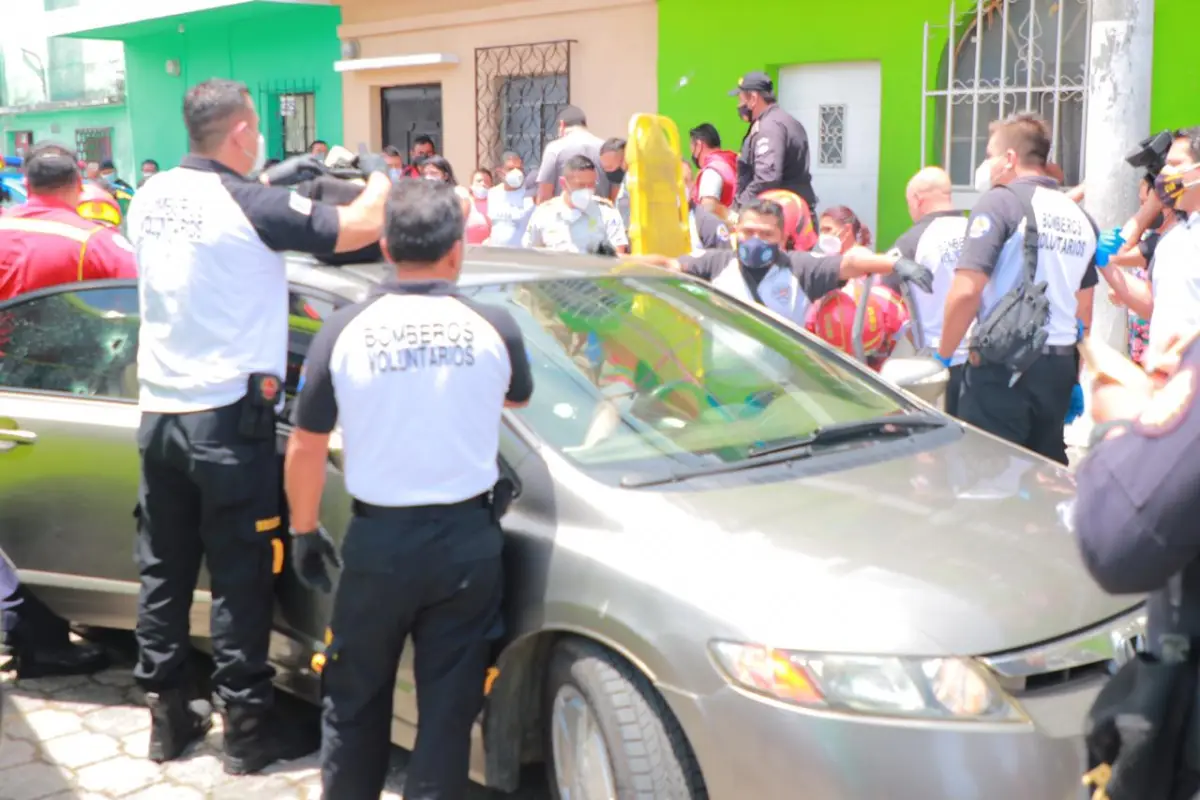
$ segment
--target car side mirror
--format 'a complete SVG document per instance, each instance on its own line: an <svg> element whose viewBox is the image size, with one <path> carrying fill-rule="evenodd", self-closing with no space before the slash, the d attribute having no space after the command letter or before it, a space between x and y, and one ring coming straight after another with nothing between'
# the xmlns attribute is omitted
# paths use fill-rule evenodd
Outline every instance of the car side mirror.
<svg viewBox="0 0 1200 800"><path fill-rule="evenodd" d="M936 405L945 392L949 381L949 371L938 360L924 356L909 356L907 357L893 357L884 362L879 373L883 379L904 389L931 404Z"/></svg>

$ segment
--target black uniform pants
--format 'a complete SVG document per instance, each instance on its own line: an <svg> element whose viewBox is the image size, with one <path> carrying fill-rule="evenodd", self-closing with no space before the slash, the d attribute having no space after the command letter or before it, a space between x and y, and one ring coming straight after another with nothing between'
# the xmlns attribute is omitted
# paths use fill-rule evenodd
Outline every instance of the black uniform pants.
<svg viewBox="0 0 1200 800"><path fill-rule="evenodd" d="M944 411L951 416L958 417L960 401L963 388L963 379L967 364L957 364L948 368L949 375L944 402Z"/></svg>
<svg viewBox="0 0 1200 800"><path fill-rule="evenodd" d="M1064 439L1065 419L1069 411L1072 391L1078 379L1078 363L1073 353L1043 354L1013 385L1009 385L1012 374L1006 367L995 365L967 366L958 408L959 418L988 432L1063 464L1068 464Z"/></svg>
<svg viewBox="0 0 1200 800"><path fill-rule="evenodd" d="M0 598L0 642L13 651L63 648L71 645L69 623L55 614L26 586L20 584L8 598Z"/></svg>
<svg viewBox="0 0 1200 800"><path fill-rule="evenodd" d="M185 414L143 414L138 436L142 465L136 557L141 579L137 628L139 654L134 676L147 692L183 687L190 649L189 615L203 557L211 577L211 632L214 655L213 691L222 703L265 707L271 703L273 670L268 663L268 646L273 614L273 537L281 532L280 464L275 439L249 440L237 432L242 401L227 407Z"/></svg>
<svg viewBox="0 0 1200 800"><path fill-rule="evenodd" d="M471 729L483 705L485 680L493 641L502 634L501 603L503 585L500 532L484 502L479 499L455 505L402 508L357 507L343 545L343 568L336 595L324 670L321 767L324 797L339 800L377 800L383 790L387 768L396 676L405 639L412 635L419 726L403 792L405 800L460 800L467 792Z"/></svg>

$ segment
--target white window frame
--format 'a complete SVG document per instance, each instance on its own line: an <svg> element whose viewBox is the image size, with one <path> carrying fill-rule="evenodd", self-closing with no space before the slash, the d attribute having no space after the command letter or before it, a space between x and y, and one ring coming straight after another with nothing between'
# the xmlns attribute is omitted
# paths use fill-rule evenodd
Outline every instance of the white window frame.
<svg viewBox="0 0 1200 800"><path fill-rule="evenodd" d="M958 38L957 23L959 17L957 0L950 0L948 17L945 25L925 23L922 58L922 92L920 126L920 166L926 167L931 134L929 116L930 106L942 98L945 103L945 126L940 164L949 172L954 118L953 107L959 103L970 103L972 110L971 164L976 165L985 157L977 135L981 99L995 97L1002 113L1006 96L1025 94L1025 110L1032 110L1034 94L1051 94L1053 103L1053 116L1050 120L1052 137L1051 160L1056 162L1061 108L1067 95L1082 94L1083 118L1086 122L1088 101L1088 75L1080 81L1062 75L1062 57L1065 15L1060 9L1057 15L1053 82L1035 86L1032 67L1026 69L1027 80L1024 85L1007 85L1009 5L1016 0L978 0L975 5L975 59L972 79L959 81L953 49ZM1001 6L1001 67L998 85L991 85L981 75L983 50L981 38L985 28L984 13L993 11L997 5ZM938 88L938 75L930 75L930 36L933 31L946 31L947 65L945 88ZM1090 66L1092 0L1029 0L1029 19L1034 19L1040 4L1082 3L1085 7L1085 70ZM970 184L954 183L954 201L962 207L970 206L980 196ZM1035 49L1037 36L1031 26L1028 34L1022 22L1017 31L1024 40L1021 45L1028 48L1022 57L1030 64L1039 57ZM1082 175L1086 156L1086 136L1080 141L1079 174Z"/></svg>

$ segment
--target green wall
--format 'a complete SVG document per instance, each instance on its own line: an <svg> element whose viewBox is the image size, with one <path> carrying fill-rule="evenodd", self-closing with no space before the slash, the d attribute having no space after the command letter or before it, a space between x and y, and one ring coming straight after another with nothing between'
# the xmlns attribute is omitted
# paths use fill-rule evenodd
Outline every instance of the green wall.
<svg viewBox="0 0 1200 800"><path fill-rule="evenodd" d="M33 112L10 115L0 115L0 151L11 155L13 151L13 131L33 130L34 143L53 141L74 150L75 146L75 131L79 128L112 128L112 141L113 159L120 174L127 177L133 174L134 163L133 143L126 105L110 105L64 110Z"/></svg>
<svg viewBox="0 0 1200 800"><path fill-rule="evenodd" d="M249 19L222 22L218 11L198 16L184 25L185 33L157 34L125 40L128 105L136 160L155 158L165 170L177 164L188 148L182 117L182 103L187 88L211 77L236 79L247 85L259 109L270 158L282 155L278 108L271 100L280 92L315 91L316 137L336 144L342 139L342 81L332 66L340 57L340 44L335 30L340 21L339 7L294 6L262 12ZM178 59L181 75L172 76L166 73L166 62Z"/></svg>
<svg viewBox="0 0 1200 800"><path fill-rule="evenodd" d="M736 100L726 95L742 73L761 69L776 77L779 67L796 64L863 60L880 61L882 86L881 137L877 243L885 248L911 224L904 201L905 184L920 165L920 102L922 83L922 43L924 22L944 25L949 11L949 0L861 0L850 9L843 3L799 2L795 0L759 0L754 6L755 20L773 20L775 24L754 24L743 37L729 32L728 26L712 22L729 18L729 4L720 0L659 0L659 111L675 120L682 132L706 120L717 127L726 146L736 150L746 129L735 113ZM1156 7L1152 124L1154 130L1200 123L1200 64L1186 47L1176 46L1176 32L1190 29L1196 23L1195 0L1157 0ZM934 77L947 34L942 30L940 40L931 36L931 71ZM932 134L925 144L931 163L938 163ZM933 131L936 117L931 101L928 118ZM959 12L970 12L971 3L961 2Z"/></svg>

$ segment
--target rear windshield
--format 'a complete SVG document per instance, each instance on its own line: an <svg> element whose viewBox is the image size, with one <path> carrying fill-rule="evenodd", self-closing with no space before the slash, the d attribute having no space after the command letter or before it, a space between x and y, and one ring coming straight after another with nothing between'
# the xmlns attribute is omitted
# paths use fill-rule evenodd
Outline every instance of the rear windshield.
<svg viewBox="0 0 1200 800"><path fill-rule="evenodd" d="M694 280L668 276L569 279L462 288L479 301L505 307L521 325L529 353L536 388L529 405L515 413L540 439L594 477L611 483L627 472L743 461L752 449L806 435L821 426L900 413L913 409L903 396L794 331Z"/></svg>

